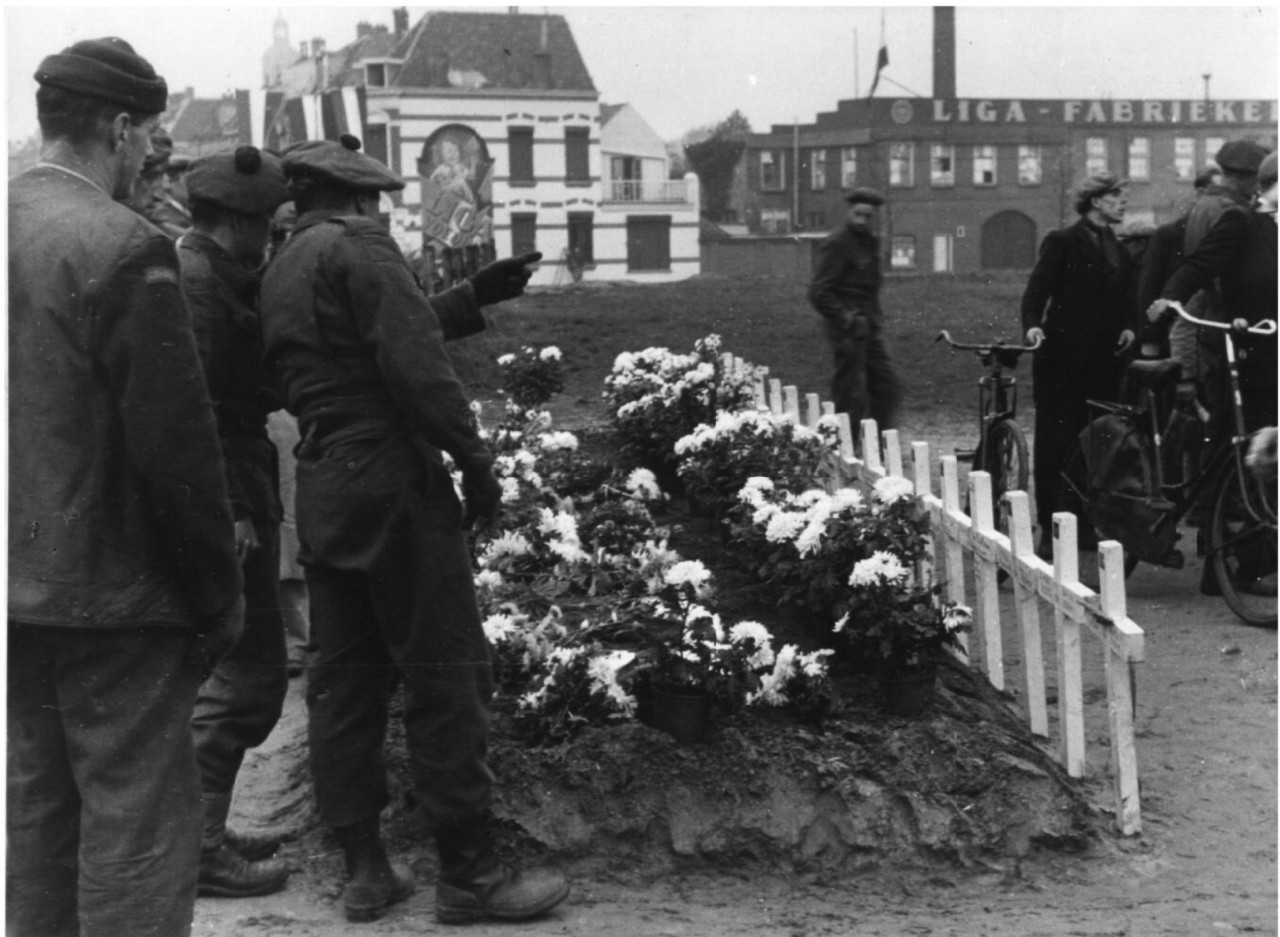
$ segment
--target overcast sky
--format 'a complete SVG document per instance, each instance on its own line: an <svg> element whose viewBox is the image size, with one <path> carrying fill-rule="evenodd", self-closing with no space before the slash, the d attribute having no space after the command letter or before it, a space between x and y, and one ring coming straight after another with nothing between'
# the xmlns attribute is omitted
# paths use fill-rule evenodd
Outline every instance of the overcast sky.
<svg viewBox="0 0 1280 937"><path fill-rule="evenodd" d="M876 96L929 96L932 88L932 15L929 7L714 5L647 5L519 7L526 14L544 11L565 15L603 103L631 103L664 139L676 139L692 128L717 122L737 107L759 132L776 123L808 122L840 100L869 92L882 25L890 61ZM1070 7L961 5L957 7L957 90L960 97L1141 98L1201 98L1208 72L1212 98L1276 99L1278 18L1276 7ZM119 34L154 64L173 90L192 86L201 97L261 85L261 55L271 43L273 20L282 11L294 43L322 36L332 49L353 41L359 20L390 25L393 3L298 6L233 3L222 7L193 7L176 0L163 6L5 6L6 138L19 139L36 132L33 73L41 58L80 39ZM442 7L505 10L506 4ZM429 8L409 7L411 23Z"/></svg>

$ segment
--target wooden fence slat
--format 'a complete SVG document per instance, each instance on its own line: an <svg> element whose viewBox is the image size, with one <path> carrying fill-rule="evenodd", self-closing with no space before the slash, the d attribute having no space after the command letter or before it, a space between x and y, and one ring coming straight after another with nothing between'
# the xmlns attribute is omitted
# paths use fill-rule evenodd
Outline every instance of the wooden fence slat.
<svg viewBox="0 0 1280 937"><path fill-rule="evenodd" d="M816 428L818 421L821 416L821 403L820 396L815 393L808 393L805 397L805 425L810 428Z"/></svg>
<svg viewBox="0 0 1280 937"><path fill-rule="evenodd" d="M885 430L882 436L884 444L886 474L891 476L904 478L903 463L898 429Z"/></svg>
<svg viewBox="0 0 1280 937"><path fill-rule="evenodd" d="M769 406L767 390L767 382L769 371L767 367L762 366L757 369L754 384L754 396L755 406L760 410L768 410Z"/></svg>
<svg viewBox="0 0 1280 937"><path fill-rule="evenodd" d="M945 455L940 460L942 479L942 526L944 534L944 592L948 601L964 605L966 600L964 565L964 548L967 541L968 519L960 509L958 466L955 455ZM962 633L959 637L959 641L967 656L970 646L968 634Z"/></svg>
<svg viewBox="0 0 1280 937"><path fill-rule="evenodd" d="M1024 564L1044 564L1034 553L1034 541L1028 494L1021 491L1010 491L1005 496L1010 508L1010 531L1011 547L1016 560L1012 574L1015 597L1015 612L1022 637L1028 723L1033 734L1047 738L1049 734L1045 687L1044 662L1037 590L1027 575L1020 575Z"/></svg>
<svg viewBox="0 0 1280 937"><path fill-rule="evenodd" d="M913 440L911 444L913 465L913 485L915 492L927 509L932 508L932 502L936 500L932 494L931 483L929 446L927 442ZM937 568L938 562L937 547L938 543L937 538L933 536L931 523L930 532L926 536L927 544L925 558L918 564L917 575L918 581L931 588L937 581Z"/></svg>
<svg viewBox="0 0 1280 937"><path fill-rule="evenodd" d="M769 383L770 389L770 409L774 415L783 415L784 409L782 383L780 379L776 378L771 378Z"/></svg>
<svg viewBox="0 0 1280 937"><path fill-rule="evenodd" d="M975 632L982 635L984 665L989 680L996 689L1004 690L1004 667L1002 634L999 603L998 572L991 536L994 526L990 473L981 470L969 472L970 506L972 524L971 533L971 545L974 563L975 609Z"/></svg>
<svg viewBox="0 0 1280 937"><path fill-rule="evenodd" d="M793 385L788 385L783 389L784 403L784 412L794 424L800 425L800 408L798 396L798 388Z"/></svg>
<svg viewBox="0 0 1280 937"><path fill-rule="evenodd" d="M862 450L862 459L868 471L874 476L871 480L873 482L884 475L884 471L877 432L877 426L875 420L869 418L861 420Z"/></svg>
<svg viewBox="0 0 1280 937"><path fill-rule="evenodd" d="M1108 708L1116 824L1122 834L1131 835L1141 832L1141 823L1136 748L1134 736L1134 705L1130 662L1109 646L1105 653L1105 669L1108 692ZM1100 596L1103 612L1113 620L1127 619L1124 585L1123 547L1115 541L1103 541L1099 546L1100 572Z"/></svg>
<svg viewBox="0 0 1280 937"><path fill-rule="evenodd" d="M1070 586L1078 583L1077 522L1075 516L1065 511L1053 514L1054 579L1058 589L1057 599L1054 603L1055 630L1057 645L1057 689L1062 761L1069 777L1083 777L1086 771L1083 708L1083 683L1081 653L1081 626L1079 620L1066 612L1072 597Z"/></svg>

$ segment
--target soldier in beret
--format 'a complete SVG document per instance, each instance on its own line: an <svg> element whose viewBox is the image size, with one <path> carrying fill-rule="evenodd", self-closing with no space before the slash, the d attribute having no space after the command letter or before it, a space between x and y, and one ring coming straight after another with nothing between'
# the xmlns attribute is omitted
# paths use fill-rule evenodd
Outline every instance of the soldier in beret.
<svg viewBox="0 0 1280 937"><path fill-rule="evenodd" d="M262 744L279 719L288 685L279 581L279 526L282 518L276 450L267 432L267 416L282 406L264 369L258 305L259 273L266 255L274 212L291 197L280 160L249 145L196 160L186 178L194 227L177 242L182 283L217 420L235 524L235 539L244 574L245 629L235 647L221 660L199 691L192 724L202 782L205 822L199 874L199 894L241 898L274 892L285 886L289 866L269 858L279 841L248 837L226 828L236 777L247 749Z"/></svg>
<svg viewBox="0 0 1280 937"><path fill-rule="evenodd" d="M879 430L894 428L902 393L901 384L892 365L883 336L883 313L878 299L881 280L879 239L874 232L877 209L885 200L875 189L856 188L844 197L849 206L846 222L819 245L817 269L809 291L810 302L825 321L826 334L834 350L835 366L831 392L837 412L847 412L856 435L859 422L866 416L876 420Z"/></svg>
<svg viewBox="0 0 1280 937"><path fill-rule="evenodd" d="M1051 557L1052 515L1058 507L1059 476L1076 438L1089 422L1088 398L1115 400L1122 371L1122 355L1126 354L1141 330L1133 296L1137 272L1129 255L1120 244L1111 226L1122 223L1126 208L1125 181L1105 171L1085 178L1075 189L1075 208L1080 218L1074 225L1049 233L1041 244L1039 257L1026 286L1021 305L1022 326L1029 344L1038 337L1044 341L1033 362L1033 393L1036 406L1033 465L1037 513L1041 534L1036 553L1046 559ZM1080 539L1087 549L1088 531Z"/></svg>
<svg viewBox="0 0 1280 937"><path fill-rule="evenodd" d="M488 919L521 920L542 914L566 898L569 886L559 874L512 871L495 854L489 823L493 778L486 758L492 667L473 589L465 528L493 518L502 494L491 469L493 457L480 437L442 342L483 328L482 308L522 294L538 252L491 263L463 284L428 300L391 236L377 219L380 195L405 185L389 168L359 152L359 141L345 134L341 141L304 142L282 154L299 212L294 230L264 275L262 306L268 365L281 377L288 409L297 416L302 437L298 452L296 501L301 563L305 567L316 656L308 671L309 745L318 810L343 847L350 877L342 898L350 921L371 921L413 890L410 872L392 867L380 837L379 815L390 800L382 757L389 691L401 679L405 688L404 723L415 792L440 851L435 914L445 924ZM463 505L459 503L442 451L462 470Z"/></svg>
<svg viewBox="0 0 1280 937"><path fill-rule="evenodd" d="M18 444L10 452L6 932L15 935L188 935L193 917L200 835L200 785L189 725L197 689L217 657L235 641L241 626L241 577L216 425L179 279L172 241L123 204L151 148L150 137L167 102L167 83L122 39L84 40L44 59L35 74L43 148L38 165L9 181L10 432Z"/></svg>

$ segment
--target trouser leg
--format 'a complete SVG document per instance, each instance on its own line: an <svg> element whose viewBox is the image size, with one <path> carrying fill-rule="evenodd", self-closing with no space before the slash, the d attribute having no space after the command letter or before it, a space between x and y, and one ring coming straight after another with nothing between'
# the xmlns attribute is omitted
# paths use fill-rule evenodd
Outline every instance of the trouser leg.
<svg viewBox="0 0 1280 937"><path fill-rule="evenodd" d="M218 795L230 796L247 750L263 743L279 720L288 687L285 640L279 589L278 527L265 523L257 528L260 545L244 562L245 629L235 647L224 657L201 687L195 705L192 728L203 789L216 807ZM225 817L219 809L211 809L205 835L205 849L214 849L221 843L225 829Z"/></svg>
<svg viewBox="0 0 1280 937"><path fill-rule="evenodd" d="M124 630L73 629L42 639L53 645L57 705L66 742L65 755L80 801L77 893L81 937L185 937L190 931L194 904L201 820L198 777L188 724L200 673L184 661L192 638L184 629L141 628Z"/></svg>
<svg viewBox="0 0 1280 937"><path fill-rule="evenodd" d="M867 413L867 344L855 338L853 329L832 329L827 332L833 349L835 369L832 382L832 395L836 411L848 413L854 437L859 438L860 422Z"/></svg>
<svg viewBox="0 0 1280 937"><path fill-rule="evenodd" d="M70 767L57 692L56 646L40 640L40 629L9 623L7 722L8 741L6 887L6 933L18 937L77 937L79 930L77 911L77 866L81 802Z"/></svg>
<svg viewBox="0 0 1280 937"><path fill-rule="evenodd" d="M383 749L390 694L395 684L391 660L382 641L369 593L369 579L364 574L309 570L306 575L311 608L311 634L317 649L307 675L310 762L320 816L327 826L342 827L377 818L389 800Z"/></svg>
<svg viewBox="0 0 1280 937"><path fill-rule="evenodd" d="M897 426L898 413L902 397L902 385L890 359L881 328L877 322L873 327L871 336L867 342L866 363L866 384L871 418L876 420L878 430L883 431Z"/></svg>

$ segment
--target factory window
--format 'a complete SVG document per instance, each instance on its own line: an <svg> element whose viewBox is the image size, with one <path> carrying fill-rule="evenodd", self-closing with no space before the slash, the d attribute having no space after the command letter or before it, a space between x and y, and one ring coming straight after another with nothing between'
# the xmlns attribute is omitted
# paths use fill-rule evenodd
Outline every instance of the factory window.
<svg viewBox="0 0 1280 937"><path fill-rule="evenodd" d="M1174 167L1176 179L1183 181L1193 181L1196 172L1195 139L1191 137L1177 137L1174 142Z"/></svg>
<svg viewBox="0 0 1280 937"><path fill-rule="evenodd" d="M996 146L975 146L973 150L974 169L973 174L973 185L978 186L994 186L997 181L997 151Z"/></svg>
<svg viewBox="0 0 1280 937"><path fill-rule="evenodd" d="M898 235L892 237L890 259L892 269L899 270L915 269L916 265L916 241L914 236L908 235Z"/></svg>
<svg viewBox="0 0 1280 937"><path fill-rule="evenodd" d="M812 231L819 231L824 230L827 226L826 217L826 213L822 211L805 212L805 229Z"/></svg>
<svg viewBox="0 0 1280 937"><path fill-rule="evenodd" d="M826 189L826 149L815 149L810 152L810 190L815 191L821 191Z"/></svg>
<svg viewBox="0 0 1280 937"><path fill-rule="evenodd" d="M1150 181L1150 139L1146 137L1134 137L1129 141L1128 156L1128 176L1130 180L1142 182Z"/></svg>
<svg viewBox="0 0 1280 937"><path fill-rule="evenodd" d="M512 183L532 184L534 180L533 149L533 129L529 127L509 127L508 132L508 142L509 178Z"/></svg>
<svg viewBox="0 0 1280 937"><path fill-rule="evenodd" d="M944 144L933 144L930 149L930 184L935 187L952 187L955 183L955 159L953 146Z"/></svg>
<svg viewBox="0 0 1280 937"><path fill-rule="evenodd" d="M841 183L843 188L850 189L856 187L857 165L857 152L855 147L846 147L841 149Z"/></svg>
<svg viewBox="0 0 1280 937"><path fill-rule="evenodd" d="M762 150L760 154L760 187L762 191L782 191L785 187L784 163L785 155L782 151Z"/></svg>
<svg viewBox="0 0 1280 937"><path fill-rule="evenodd" d="M914 183L913 162L913 143L890 143L889 148L889 183L891 187L912 187Z"/></svg>
<svg viewBox="0 0 1280 937"><path fill-rule="evenodd" d="M1020 145L1018 149L1018 181L1020 185L1039 185L1042 181L1042 160L1041 149L1039 145Z"/></svg>
<svg viewBox="0 0 1280 937"><path fill-rule="evenodd" d="M1086 139L1086 174L1090 176L1107 172L1108 166L1107 139L1094 137Z"/></svg>

